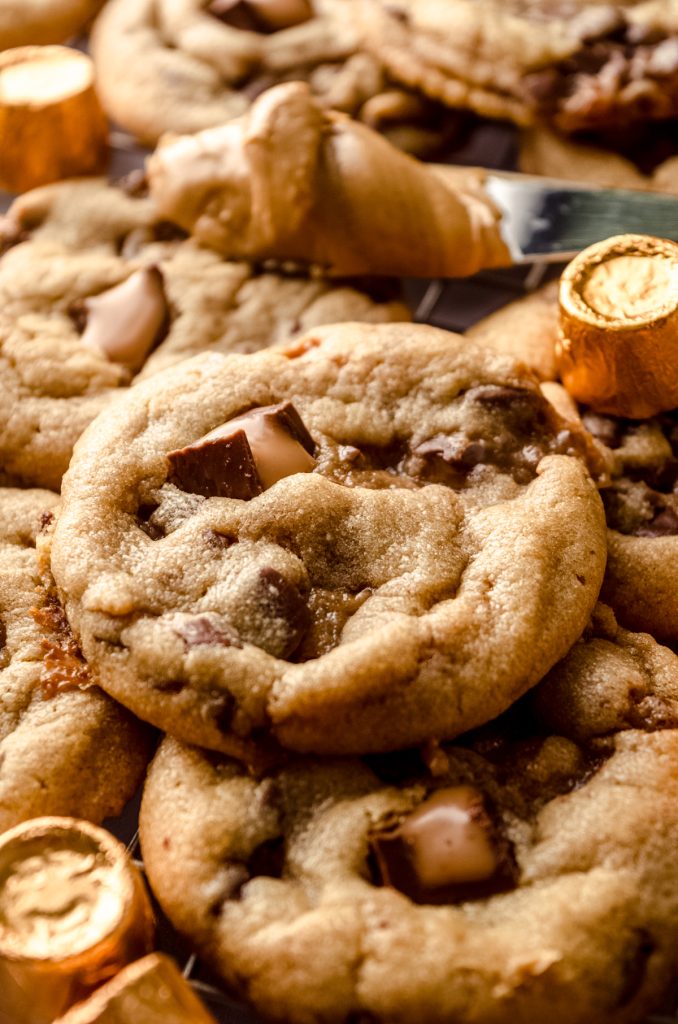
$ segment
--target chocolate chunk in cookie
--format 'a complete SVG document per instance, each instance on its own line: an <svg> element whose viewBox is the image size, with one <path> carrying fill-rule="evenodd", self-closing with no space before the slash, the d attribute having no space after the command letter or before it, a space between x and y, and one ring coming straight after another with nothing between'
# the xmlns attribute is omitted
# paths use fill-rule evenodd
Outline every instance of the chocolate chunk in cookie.
<svg viewBox="0 0 678 1024"><path fill-rule="evenodd" d="M468 785L437 790L405 818L394 825L372 834L370 840L383 884L390 885L404 893L416 903L450 903L485 897L513 886L513 873L506 870L510 860L506 854L506 841L499 836L486 807L483 794Z"/></svg>
<svg viewBox="0 0 678 1024"><path fill-rule="evenodd" d="M171 470L168 480L184 490L207 496L221 496L248 500L292 473L311 472L316 464L312 454L316 447L291 401L272 406L255 409L215 429L193 444L168 454Z"/></svg>

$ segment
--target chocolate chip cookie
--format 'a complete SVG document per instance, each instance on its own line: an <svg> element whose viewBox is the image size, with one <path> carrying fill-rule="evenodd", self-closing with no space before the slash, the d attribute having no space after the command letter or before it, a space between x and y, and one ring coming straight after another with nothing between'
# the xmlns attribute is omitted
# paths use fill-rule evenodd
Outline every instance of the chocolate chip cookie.
<svg viewBox="0 0 678 1024"><path fill-rule="evenodd" d="M656 125L653 132L642 132L639 139L634 139L627 155L597 146L583 140L570 140L551 132L534 129L522 133L520 148L520 167L527 173L594 184L612 188L639 189L678 195L678 124L671 121L668 125ZM620 149L620 143L615 139L616 149Z"/></svg>
<svg viewBox="0 0 678 1024"><path fill-rule="evenodd" d="M678 597L674 569L678 555L678 413L677 409L643 421L601 415L583 406L578 409L570 399L568 417L579 419L603 449L603 462L608 468L610 478L601 490L608 526L608 561L602 594L624 624L667 641L678 639ZM555 377L555 346L558 335L558 295L557 282L540 291L501 310L475 326L468 334L476 341L522 359L548 380ZM563 411L562 397L552 390L549 394Z"/></svg>
<svg viewBox="0 0 678 1024"><path fill-rule="evenodd" d="M231 263L183 238L183 232L154 218L147 199L136 199L103 184L79 183L40 189L21 198L12 208L4 231L8 250L0 262L0 389L4 397L0 410L0 461L6 480L58 488L76 440L90 421L118 394L135 380L202 350L249 352L286 339L320 323L347 320L409 319L408 311L399 301L379 300L346 285L335 286L305 277L266 273L247 263Z"/></svg>
<svg viewBox="0 0 678 1024"><path fill-rule="evenodd" d="M678 812L677 657L647 637L618 636L607 612L601 608L591 631L532 701L532 718L524 707L457 745L440 747L433 754L409 752L345 761L295 759L255 780L233 761L165 739L150 770L142 803L141 840L148 879L167 915L232 988L272 1019L291 1021L485 1022L550 1021L554 1024L637 1024L667 991L675 972L678 934ZM652 700L664 689L666 717L658 721ZM628 729L627 705L634 705L634 728Z"/></svg>
<svg viewBox="0 0 678 1024"><path fill-rule="evenodd" d="M395 78L455 107L470 108L487 117L508 118L523 126L539 120L566 134L583 131L626 132L633 124L678 116L678 13L674 0L619 0L615 3L591 3L585 0L434 0L360 0L369 44Z"/></svg>
<svg viewBox="0 0 678 1024"><path fill-rule="evenodd" d="M96 14L102 4L102 0L0 0L0 49L26 45L58 43L63 42L82 29L87 22Z"/></svg>
<svg viewBox="0 0 678 1024"><path fill-rule="evenodd" d="M326 106L345 111L384 133L398 146L424 156L439 150L463 130L463 117L428 99L389 80L379 60L361 49L352 3L340 0L157 0L111 0L99 18L91 40L101 98L110 115L145 143L154 144L165 131L190 133L223 123L245 112L255 98L275 83L298 80L308 81L314 93Z"/></svg>
<svg viewBox="0 0 678 1024"><path fill-rule="evenodd" d="M97 821L120 811L141 780L151 748L149 730L94 686L88 667L70 631L62 607L40 569L35 547L38 532L53 516L59 497L47 491L0 489L0 832L29 818L42 815L71 815Z"/></svg>
<svg viewBox="0 0 678 1024"><path fill-rule="evenodd" d="M247 356L201 356L135 387L98 419L81 441L64 486L64 505L54 537L53 568L71 623L104 688L143 717L188 741L245 757L252 742L268 736L293 749L338 753L393 749L433 737L450 737L495 716L544 675L581 633L597 595L606 556L601 502L580 458L580 439L541 396L536 380L511 361L474 347L458 336L423 326L351 324L320 328L288 346Z"/></svg>

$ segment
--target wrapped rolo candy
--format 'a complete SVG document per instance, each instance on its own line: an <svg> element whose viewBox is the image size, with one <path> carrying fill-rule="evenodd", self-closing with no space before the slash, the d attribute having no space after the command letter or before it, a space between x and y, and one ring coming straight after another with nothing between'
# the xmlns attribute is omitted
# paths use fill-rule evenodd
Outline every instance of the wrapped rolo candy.
<svg viewBox="0 0 678 1024"><path fill-rule="evenodd" d="M0 146L2 153L0 164L0 186L12 191L22 192L63 178L100 173L105 170L108 160L108 126L94 88L94 68L89 56L71 48L59 46L25 46L0 53Z"/></svg>
<svg viewBox="0 0 678 1024"><path fill-rule="evenodd" d="M99 989L84 1002L77 1004L54 1024L216 1024L214 1019L191 989L172 960L165 955L154 953L123 969L118 975Z"/></svg>
<svg viewBox="0 0 678 1024"><path fill-rule="evenodd" d="M31 820L5 833L0 839L0 1021L15 1024L47 1024L130 963L152 949L153 918L145 888L124 847L105 830L72 818L45 817Z"/></svg>
<svg viewBox="0 0 678 1024"><path fill-rule="evenodd" d="M648 236L620 235L587 248L570 263L562 277L560 287L561 330L556 352L559 371L565 387L572 396L599 412L631 418L645 418L678 406L678 243Z"/></svg>

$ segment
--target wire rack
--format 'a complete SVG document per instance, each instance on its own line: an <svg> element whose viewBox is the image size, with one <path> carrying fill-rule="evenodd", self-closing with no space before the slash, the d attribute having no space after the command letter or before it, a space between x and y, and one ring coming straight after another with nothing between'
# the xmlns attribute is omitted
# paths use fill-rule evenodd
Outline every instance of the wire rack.
<svg viewBox="0 0 678 1024"><path fill-rule="evenodd" d="M462 333L480 319L522 295L534 290L549 277L557 275L558 269L534 265L480 274L464 281L403 281L405 297L416 321ZM189 945L175 931L156 903L157 948L174 957L186 978L221 1024L266 1024L255 1011L232 998L219 985L218 980L192 952ZM504 124L484 124L476 127L452 156L455 163L500 168L515 167L516 141L514 131ZM110 174L114 180L142 166L146 153L126 133L114 131L112 135L113 153ZM143 872L137 829L140 794L136 795L120 817L104 823L127 847L138 868ZM648 1019L645 1024L678 1024L678 983L663 1013ZM0 194L0 213L7 205L12 197Z"/></svg>

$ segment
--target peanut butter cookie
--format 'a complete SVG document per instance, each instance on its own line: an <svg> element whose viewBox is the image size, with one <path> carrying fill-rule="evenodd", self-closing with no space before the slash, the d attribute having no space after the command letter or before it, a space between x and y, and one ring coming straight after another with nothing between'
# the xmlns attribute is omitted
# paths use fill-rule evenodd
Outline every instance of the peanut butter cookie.
<svg viewBox="0 0 678 1024"><path fill-rule="evenodd" d="M643 421L603 415L583 406L578 408L570 398L568 417L580 421L604 449L603 461L609 468L609 482L601 490L608 526L608 562L601 596L613 607L621 622L630 628L645 631L665 641L678 640L678 592L675 582L675 567L678 556L678 413L677 409ZM521 359L547 379L555 379L555 346L558 335L558 295L557 282L526 298L510 305L475 326L468 334L477 342ZM548 392L563 411L563 405L556 392Z"/></svg>
<svg viewBox="0 0 678 1024"><path fill-rule="evenodd" d="M102 5L102 0L0 0L0 49L27 45L40 44L61 43L82 29L89 20L95 15Z"/></svg>
<svg viewBox="0 0 678 1024"><path fill-rule="evenodd" d="M179 0L111 0L97 22L91 39L101 98L111 116L145 143L154 144L165 131L189 133L221 124L245 112L256 97L277 82L304 80L324 105L347 112L384 133L400 147L423 156L439 150L463 129L463 119L440 105L387 79L379 59L363 51L351 0Z"/></svg>
<svg viewBox="0 0 678 1024"><path fill-rule="evenodd" d="M245 757L251 740L271 736L293 749L335 753L393 749L434 737L450 737L495 716L542 677L581 633L597 596L606 556L601 502L580 458L580 441L542 396L535 378L511 361L427 326L351 324L320 328L284 348L243 356L204 355L140 384L109 408L82 438L64 486L64 505L54 537L53 568L72 625L104 688L144 718L189 741Z"/></svg>
<svg viewBox="0 0 678 1024"><path fill-rule="evenodd" d="M262 272L248 263L231 263L183 238L182 231L156 219L147 199L136 199L102 183L82 183L48 187L22 197L12 208L5 225L6 252L0 261L0 462L7 481L58 488L77 438L94 417L138 376L144 376L202 350L248 352L285 340L318 324L346 320L405 320L410 314L398 301L380 301L346 285L331 286L320 280Z"/></svg>
<svg viewBox="0 0 678 1024"><path fill-rule="evenodd" d="M485 116L510 119L521 125L544 121L562 132L627 130L633 123L672 118L678 116L678 11L673 0L618 0L613 4L579 0L386 0L360 0L369 45L394 77L454 107L469 108Z"/></svg>
<svg viewBox="0 0 678 1024"><path fill-rule="evenodd" d="M141 841L148 878L165 912L227 983L272 1019L296 1022L347 1021L512 1024L517 1020L563 1024L638 1024L667 992L675 972L678 935L678 810L678 657L649 638L619 632L609 611L600 607L587 634L530 699L531 711L523 705L458 745L346 761L294 759L255 780L234 762L165 739L151 768L142 803Z"/></svg>
<svg viewBox="0 0 678 1024"><path fill-rule="evenodd" d="M52 518L59 497L47 491L0 489L0 831L39 815L70 815L96 821L120 812L140 782L151 750L149 730L94 686L88 667L68 627L62 608L39 567L35 546L39 529Z"/></svg>

